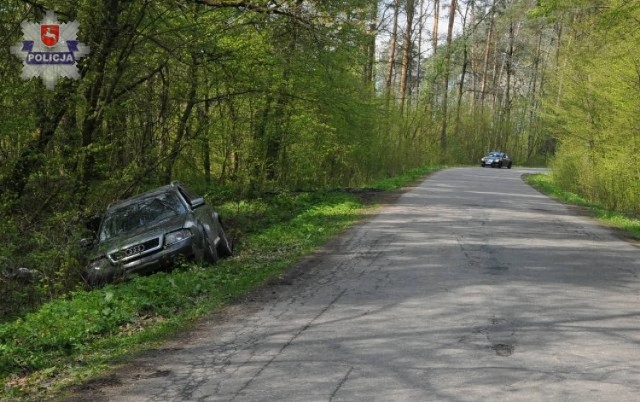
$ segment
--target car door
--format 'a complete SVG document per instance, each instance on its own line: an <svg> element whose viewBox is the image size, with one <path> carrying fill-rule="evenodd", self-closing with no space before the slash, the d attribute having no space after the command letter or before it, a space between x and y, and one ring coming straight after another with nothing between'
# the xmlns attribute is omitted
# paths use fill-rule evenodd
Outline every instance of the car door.
<svg viewBox="0 0 640 402"><path fill-rule="evenodd" d="M497 166L500 167L506 166L506 162L505 158L506 154L502 153L500 153L498 158L499 162L498 162Z"/></svg>
<svg viewBox="0 0 640 402"><path fill-rule="evenodd" d="M216 245L218 241L218 237L217 224L214 220L214 214L210 207L205 202L203 198L195 195L188 189L182 185L178 185L177 188L181 195L187 202L196 220L203 230L203 234L207 236L212 245Z"/></svg>

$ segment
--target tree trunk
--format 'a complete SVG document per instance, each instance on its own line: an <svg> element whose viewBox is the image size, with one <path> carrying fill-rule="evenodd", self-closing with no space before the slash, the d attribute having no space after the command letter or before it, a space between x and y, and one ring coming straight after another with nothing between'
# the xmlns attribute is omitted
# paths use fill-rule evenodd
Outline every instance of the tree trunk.
<svg viewBox="0 0 640 402"><path fill-rule="evenodd" d="M211 102L206 100L204 107L200 107L198 110L198 121L199 125L198 134L202 136L203 146L202 151L203 155L203 169L207 186L211 185L211 180L212 176L211 171L211 150L209 134L208 130L206 129L208 120L210 115L210 110Z"/></svg>
<svg viewBox="0 0 640 402"><path fill-rule="evenodd" d="M472 110L475 114L477 97L478 90L477 92L476 49L476 17L475 0L471 0L468 6L469 8L470 6L471 18L470 24L471 28L470 38L469 63L469 69L471 73L470 79L472 80L471 87L471 93L473 94L471 98L472 106Z"/></svg>
<svg viewBox="0 0 640 402"><path fill-rule="evenodd" d="M86 90L85 95L88 105L82 125L82 145L83 151L93 143L95 132L102 118L104 107L103 101L105 94L103 89L106 78L106 66L109 58L115 46L115 42L118 34L118 28L119 0L109 0L105 10L106 14L101 27L100 32L102 36L98 40L102 45L94 56L95 64L96 78ZM86 183L95 176L94 167L94 158L87 152L84 158L81 179L82 184Z"/></svg>
<svg viewBox="0 0 640 402"><path fill-rule="evenodd" d="M490 50L490 46L492 39L494 27L495 0L494 1L490 13L490 22L485 45L484 55L483 68L480 99L481 107L482 109L484 106L484 100L486 95L488 70L489 58Z"/></svg>
<svg viewBox="0 0 640 402"><path fill-rule="evenodd" d="M407 90L408 74L410 69L412 42L413 21L415 10L415 0L407 0L405 5L406 17L406 23L403 42L403 49L402 66L400 88L400 111L403 112L406 100Z"/></svg>
<svg viewBox="0 0 640 402"><path fill-rule="evenodd" d="M164 171L161 179L164 183L168 183L171 181L173 174L173 168L177 160L184 145L184 141L189 138L188 123L193 111L198 86L197 73L197 65L196 56L192 54L192 62L187 99L183 112L179 121L175 139L172 144L171 149L166 158Z"/></svg>
<svg viewBox="0 0 640 402"><path fill-rule="evenodd" d="M235 105L232 100L228 100L227 104L233 129L231 131L231 142L229 156L231 160L231 171L228 178L232 181L236 181L238 176L240 165L240 149L242 141L242 136L238 132L236 124L239 120ZM220 181L224 181L222 176ZM223 118L222 114L220 118Z"/></svg>
<svg viewBox="0 0 640 402"><path fill-rule="evenodd" d="M567 60L566 58L561 62L562 47L563 33L564 24L561 20L556 26L557 41L556 54L556 74L558 82L558 86L556 98L556 106L559 106L562 95L564 83L564 68L567 64ZM573 36L570 35L568 41L568 46L570 46Z"/></svg>
<svg viewBox="0 0 640 402"><path fill-rule="evenodd" d="M373 89L374 87L375 58L377 29L378 7L377 1L372 3L371 15L371 19L369 22L368 29L367 58L365 69L365 75L364 79L366 85Z"/></svg>
<svg viewBox="0 0 640 402"><path fill-rule="evenodd" d="M434 0L434 15L433 26L432 43L433 55L435 58L436 52L437 54L438 42L438 38L439 18L440 4L439 0Z"/></svg>
<svg viewBox="0 0 640 402"><path fill-rule="evenodd" d="M544 70L545 63L541 61L542 55L542 42L544 30L540 27L534 62L534 72L532 80L531 88L529 114L529 126L527 140L526 158L529 159L533 152L534 137L537 131L535 121L537 117L538 103L538 92L540 92L540 96L543 96L542 92L543 78L541 70Z"/></svg>
<svg viewBox="0 0 640 402"><path fill-rule="evenodd" d="M434 64L434 69L435 69L431 83L431 87L433 92L433 98L431 103L434 117L438 108L438 93L437 88L438 84L437 63L438 36L439 32L440 4L440 0L434 0L434 17L433 21L432 44L432 57L436 64Z"/></svg>
<svg viewBox="0 0 640 402"><path fill-rule="evenodd" d="M273 97L271 93L268 93L265 102L264 107L261 112L259 120L255 126L253 132L254 149L252 153L251 168L252 171L250 176L249 185L249 192L252 193L258 192L261 188L264 177L264 162L263 158L264 150L264 144L268 122L271 116Z"/></svg>
<svg viewBox="0 0 640 402"><path fill-rule="evenodd" d="M418 57L417 64L417 72L415 92L418 94L416 103L419 103L420 97L420 89L422 77L422 39L423 35L425 14L424 9L424 0L420 0L418 7L420 11L418 29L417 41L418 45L417 53Z"/></svg>
<svg viewBox="0 0 640 402"><path fill-rule="evenodd" d="M516 24L511 17L510 19L509 32L509 44L507 49L506 62L506 75L507 75L505 92L504 107L504 124L500 125L504 128L501 145L504 150L508 146L510 137L512 133L512 123L511 119L512 105L512 90L513 64L514 66L513 60L515 56L515 42L520 30L520 21Z"/></svg>
<svg viewBox="0 0 640 402"><path fill-rule="evenodd" d="M446 138L448 110L448 93L452 47L453 28L455 20L456 4L456 0L452 0L449 12L449 20L446 47L444 72L443 85L443 104L440 128L440 146L443 151L446 150L447 146Z"/></svg>
<svg viewBox="0 0 640 402"><path fill-rule="evenodd" d="M394 15L389 47L388 64L386 78L386 93L387 103L390 99L394 74L395 56L397 40L398 17L399 7L400 0L394 0L393 7L394 11Z"/></svg>
<svg viewBox="0 0 640 402"><path fill-rule="evenodd" d="M463 59L461 75L458 91L457 107L456 112L456 123L455 128L456 134L459 129L460 117L461 111L462 99L464 92L464 85L466 77L467 68L468 60L468 49L466 39L467 20L468 12L470 7L467 5L463 19L462 27L463 48Z"/></svg>
<svg viewBox="0 0 640 402"><path fill-rule="evenodd" d="M298 44L299 26L295 22L290 29L292 29L289 43L286 49L286 58L281 83L272 117L272 130L267 133L266 142L266 178L269 180L276 180L283 173L287 171L284 165L284 144L287 127L288 118L287 113L287 107L289 103L289 88L294 67L294 58ZM296 6L295 11L296 15L300 16L302 11L303 0L296 0Z"/></svg>

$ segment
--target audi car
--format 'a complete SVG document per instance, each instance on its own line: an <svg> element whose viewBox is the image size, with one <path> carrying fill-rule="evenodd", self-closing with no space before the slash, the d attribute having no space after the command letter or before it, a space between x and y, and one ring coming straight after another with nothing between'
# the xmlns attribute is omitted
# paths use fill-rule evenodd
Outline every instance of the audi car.
<svg viewBox="0 0 640 402"><path fill-rule="evenodd" d="M481 167L485 167L489 166L493 168L499 168L506 167L511 170L512 165L512 161L510 157L506 153L502 152L494 152L489 153L481 159Z"/></svg>
<svg viewBox="0 0 640 402"><path fill-rule="evenodd" d="M125 278L133 274L151 273L174 266L178 260L193 260L213 264L221 257L232 256L232 245L225 233L220 216L205 202L204 198L196 196L182 184L175 182L169 185L144 193L109 206L101 219L97 231L92 239L85 239L80 243L89 249L89 261L86 271L87 282L93 286L111 282L118 278Z"/></svg>

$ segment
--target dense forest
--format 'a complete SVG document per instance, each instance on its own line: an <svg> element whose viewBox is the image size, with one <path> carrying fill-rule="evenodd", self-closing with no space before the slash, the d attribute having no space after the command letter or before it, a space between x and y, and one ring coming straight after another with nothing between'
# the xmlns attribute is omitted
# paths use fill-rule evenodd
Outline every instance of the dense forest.
<svg viewBox="0 0 640 402"><path fill-rule="evenodd" d="M173 180L183 180L210 197L255 197L266 191L308 190L354 186L420 166L436 164L476 164L484 152L494 149L507 151L518 165L551 165L557 183L609 208L640 214L640 96L640 2L613 0L138 0L4 0L0 6L0 268L3 274L23 265L43 273L38 290L47 297L55 297L81 285L77 243L83 235L83 222L113 201ZM21 79L22 62L9 49L22 40L21 22L40 22L49 9L62 21L79 21L78 39L92 48L90 54L79 61L80 79L61 79L52 91L38 79Z"/></svg>

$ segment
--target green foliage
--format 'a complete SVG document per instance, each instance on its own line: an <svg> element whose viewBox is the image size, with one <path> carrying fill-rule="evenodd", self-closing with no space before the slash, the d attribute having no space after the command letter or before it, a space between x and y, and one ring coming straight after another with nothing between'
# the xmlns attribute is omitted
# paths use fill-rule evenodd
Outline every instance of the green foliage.
<svg viewBox="0 0 640 402"><path fill-rule="evenodd" d="M640 210L640 164L637 157L640 150L640 119L637 111L640 107L640 98L636 95L640 89L640 77L638 73L638 52L636 44L640 39L640 34L635 27L640 16L640 8L637 3L623 3L615 1L606 1L607 7L595 8L585 6L572 11L577 15L572 27L576 32L577 38L564 44L562 53L563 67L554 82L553 100L547 103L547 123L561 143L551 165L554 171L554 180L563 188L605 208L639 214Z"/></svg>
<svg viewBox="0 0 640 402"><path fill-rule="evenodd" d="M83 285L80 275L83 266L76 241L88 236L82 224L86 217L101 213L109 203L176 179L191 183L218 204L275 191L305 191L358 185L427 163L426 138L408 138L402 128L393 127L371 86L363 82L362 71L369 35L364 11L376 3L370 0L351 2L309 2L307 7L295 8L295 1L278 2L283 14L171 1L135 2L116 0L108 2L42 0L37 5L13 0L2 6L0 29L7 44L0 72L4 85L0 89L0 220L7 223L0 248L0 270L21 266L42 272L42 278L28 287L32 306L65 295ZM61 79L54 91L46 91L38 80L22 81L19 60L8 52L8 45L21 41L20 22L40 20L45 9L55 10L60 21L78 20L80 26L79 39L93 49L79 64L83 74L78 81ZM27 295L14 294L22 306Z"/></svg>
<svg viewBox="0 0 640 402"><path fill-rule="evenodd" d="M564 202L588 208L594 216L601 220L606 224L624 230L632 237L636 239L640 239L640 219L636 216L632 216L608 209L600 205L587 200L576 193L565 190L565 187L557 182L555 174L551 175L537 174L539 175L530 175L526 177L527 182L544 193L552 196Z"/></svg>

